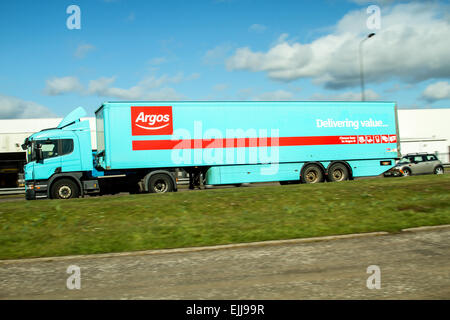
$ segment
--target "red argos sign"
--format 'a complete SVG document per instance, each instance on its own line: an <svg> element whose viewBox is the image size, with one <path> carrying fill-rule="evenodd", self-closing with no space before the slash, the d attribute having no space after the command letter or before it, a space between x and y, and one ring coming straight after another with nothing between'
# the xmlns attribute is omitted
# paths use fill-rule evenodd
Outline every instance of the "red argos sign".
<svg viewBox="0 0 450 320"><path fill-rule="evenodd" d="M131 120L132 134L133 136L144 135L171 135L173 132L172 106L149 106L139 107L131 106Z"/></svg>

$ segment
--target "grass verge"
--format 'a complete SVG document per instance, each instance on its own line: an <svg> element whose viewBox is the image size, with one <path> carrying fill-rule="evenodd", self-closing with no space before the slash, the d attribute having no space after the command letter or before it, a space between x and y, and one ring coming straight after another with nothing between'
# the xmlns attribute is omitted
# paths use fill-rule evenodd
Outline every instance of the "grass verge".
<svg viewBox="0 0 450 320"><path fill-rule="evenodd" d="M224 244L380 231L396 232L403 228L450 223L450 175L397 178L372 179L313 185L268 186L249 188L235 188L162 194L127 195L118 197L102 197L67 200L16 201L0 203L0 259L6 259L129 251Z"/></svg>

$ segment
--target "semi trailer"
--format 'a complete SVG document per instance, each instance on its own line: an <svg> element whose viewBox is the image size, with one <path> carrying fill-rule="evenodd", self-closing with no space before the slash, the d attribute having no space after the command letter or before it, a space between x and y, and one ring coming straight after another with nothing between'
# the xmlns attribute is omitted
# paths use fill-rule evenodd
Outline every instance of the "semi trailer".
<svg viewBox="0 0 450 320"><path fill-rule="evenodd" d="M220 102L198 101L115 101L103 103L95 112L97 150L92 150L89 122L80 120L87 113L80 106L64 118L56 128L45 129L26 138L22 147L27 152L27 163L24 168L27 199L59 198L66 199L89 195L113 194L119 192L142 193L161 193L177 191L177 172L183 171L188 174L190 188L219 185L277 181L281 184L333 182L347 180L365 176L378 176L392 168L400 155L397 109L395 102L339 102L321 101L315 102L285 101L281 102L239 101Z"/></svg>

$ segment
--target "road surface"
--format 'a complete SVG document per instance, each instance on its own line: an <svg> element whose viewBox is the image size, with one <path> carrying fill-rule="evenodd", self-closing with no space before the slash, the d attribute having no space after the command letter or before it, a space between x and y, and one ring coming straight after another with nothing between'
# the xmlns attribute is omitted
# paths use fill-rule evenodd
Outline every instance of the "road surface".
<svg viewBox="0 0 450 320"><path fill-rule="evenodd" d="M113 257L75 259L42 262L0 262L0 299L450 299L450 228L431 231L409 232L379 236L295 244L251 247L195 252L173 253ZM79 266L81 271L81 288L70 290L66 288L67 268L71 265ZM367 289L368 269L371 264L379 266L381 273L381 289Z"/></svg>

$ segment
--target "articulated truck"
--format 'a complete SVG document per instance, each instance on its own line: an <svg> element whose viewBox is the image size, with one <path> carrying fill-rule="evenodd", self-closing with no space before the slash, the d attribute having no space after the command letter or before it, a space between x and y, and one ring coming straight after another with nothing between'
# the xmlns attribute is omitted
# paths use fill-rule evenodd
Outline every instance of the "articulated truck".
<svg viewBox="0 0 450 320"><path fill-rule="evenodd" d="M227 102L190 101L157 102L153 101L120 101L103 103L95 112L97 149L92 151L89 122L79 120L87 114L80 106L64 118L56 128L45 129L26 138L22 148L27 151L27 163L24 168L27 199L66 199L89 195L115 194L119 192L142 193L161 193L177 191L177 171L188 174L190 188L219 185L233 185L258 182L303 183L313 183L342 181L365 176L379 176L393 167L400 154L396 104L392 102L286 102L233 101Z"/></svg>

